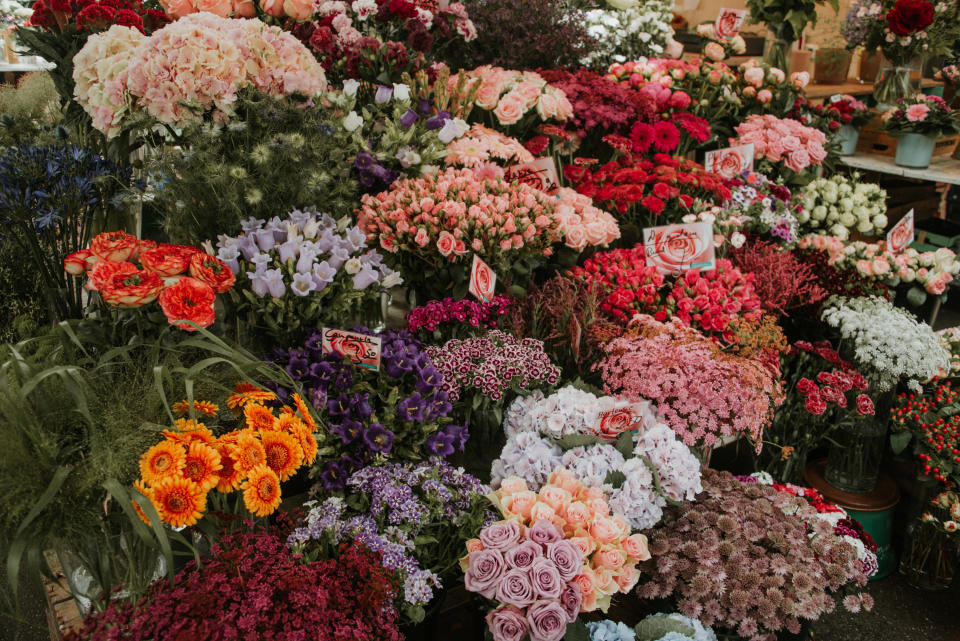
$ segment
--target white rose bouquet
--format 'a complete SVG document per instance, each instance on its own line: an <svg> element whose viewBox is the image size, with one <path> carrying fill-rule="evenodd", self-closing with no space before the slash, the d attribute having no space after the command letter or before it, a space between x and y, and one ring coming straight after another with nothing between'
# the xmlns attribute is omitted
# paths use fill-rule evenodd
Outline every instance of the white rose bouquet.
<svg viewBox="0 0 960 641"><path fill-rule="evenodd" d="M887 226L886 208L886 192L876 184L860 182L860 177L857 173L849 177L837 174L828 178L818 178L809 183L801 195L803 206L803 210L797 216L801 234L810 233L828 234L846 241L853 229L865 234L874 235L880 234Z"/></svg>

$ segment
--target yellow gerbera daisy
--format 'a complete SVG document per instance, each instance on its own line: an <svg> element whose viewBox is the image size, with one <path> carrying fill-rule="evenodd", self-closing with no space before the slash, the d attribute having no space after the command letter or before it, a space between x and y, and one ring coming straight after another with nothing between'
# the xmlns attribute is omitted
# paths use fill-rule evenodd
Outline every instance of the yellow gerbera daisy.
<svg viewBox="0 0 960 641"><path fill-rule="evenodd" d="M204 443L194 442L189 445L183 470L184 477L194 482L206 491L218 486L219 478L218 473L222 467L220 454L216 449Z"/></svg>
<svg viewBox="0 0 960 641"><path fill-rule="evenodd" d="M206 506L206 491L192 481L181 476L163 478L157 485L153 487L151 499L161 519L174 527L194 525L202 516Z"/></svg>
<svg viewBox="0 0 960 641"><path fill-rule="evenodd" d="M260 438L266 454L266 465L276 473L282 481L288 480L302 464L304 455L298 440L293 436L284 432L273 431L261 433Z"/></svg>
<svg viewBox="0 0 960 641"><path fill-rule="evenodd" d="M271 431L276 429L276 419L270 409L262 405L252 403L245 406L243 411L247 427L260 432Z"/></svg>
<svg viewBox="0 0 960 641"><path fill-rule="evenodd" d="M212 402L193 400L193 410L212 418L216 416L219 410L218 406ZM183 400L173 404L172 409L177 416L184 416L188 413L190 406L187 400Z"/></svg>

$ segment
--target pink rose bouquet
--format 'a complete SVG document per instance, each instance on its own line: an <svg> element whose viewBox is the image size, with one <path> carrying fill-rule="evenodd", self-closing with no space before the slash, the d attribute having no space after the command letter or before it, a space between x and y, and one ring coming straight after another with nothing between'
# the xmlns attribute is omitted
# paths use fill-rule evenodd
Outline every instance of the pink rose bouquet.
<svg viewBox="0 0 960 641"><path fill-rule="evenodd" d="M549 121L564 122L573 116L573 108L563 90L548 84L540 74L530 71L515 71L487 65L465 72L469 78L479 82L475 97L474 104L490 125L508 133L527 132L533 125ZM450 78L450 92L455 91L454 78Z"/></svg>
<svg viewBox="0 0 960 641"><path fill-rule="evenodd" d="M754 144L755 159L762 162L760 172L769 175L773 175L784 167L798 174L815 165L820 165L827 156L827 152L824 146L827 142L825 134L819 130L805 126L794 120L781 118L768 114L748 116L745 122L735 128L738 137L730 140L730 145Z"/></svg>
<svg viewBox="0 0 960 641"><path fill-rule="evenodd" d="M884 130L895 136L909 133L913 133L935 138L960 132L960 118L957 111L951 109L941 97L919 94L912 97L899 99L894 107L883 115L883 124Z"/></svg>

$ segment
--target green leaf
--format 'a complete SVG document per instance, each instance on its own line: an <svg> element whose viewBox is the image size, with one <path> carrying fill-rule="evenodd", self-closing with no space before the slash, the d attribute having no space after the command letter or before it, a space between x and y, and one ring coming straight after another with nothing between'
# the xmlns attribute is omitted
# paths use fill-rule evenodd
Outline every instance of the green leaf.
<svg viewBox="0 0 960 641"><path fill-rule="evenodd" d="M559 439L548 439L563 449L568 450L577 447L584 447L603 443L604 441L597 436L584 434L568 434Z"/></svg>
<svg viewBox="0 0 960 641"><path fill-rule="evenodd" d="M611 470L605 478L604 482L611 485L615 488L620 488L626 480L626 475L622 471L616 470Z"/></svg>
<svg viewBox="0 0 960 641"><path fill-rule="evenodd" d="M579 619L578 619L568 625L563 638L564 641L590 641L590 635L585 623Z"/></svg>
<svg viewBox="0 0 960 641"><path fill-rule="evenodd" d="M625 458L629 458L633 456L634 445L633 444L633 431L624 431L618 437L616 443L616 448Z"/></svg>
<svg viewBox="0 0 960 641"><path fill-rule="evenodd" d="M901 454L907 446L912 438L912 434L908 431L903 431L901 432L896 432L891 434L890 441L891 448L895 454Z"/></svg>

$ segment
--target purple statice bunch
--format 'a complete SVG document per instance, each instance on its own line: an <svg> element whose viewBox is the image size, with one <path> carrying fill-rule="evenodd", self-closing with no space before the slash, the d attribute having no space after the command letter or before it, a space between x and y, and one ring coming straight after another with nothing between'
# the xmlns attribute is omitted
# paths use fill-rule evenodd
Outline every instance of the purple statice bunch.
<svg viewBox="0 0 960 641"><path fill-rule="evenodd" d="M397 607L415 622L422 614L422 608L432 600L445 577L456 575L459 553L466 542L478 534L493 512L485 497L489 490L476 478L438 458L424 461L367 466L352 474L347 481L348 500L332 497L319 504L314 503L301 526L289 536L288 545L294 550L308 555L353 539L364 543L372 549L382 553L385 567L397 572L403 587L403 603Z"/></svg>
<svg viewBox="0 0 960 641"><path fill-rule="evenodd" d="M875 0L857 0L850 7L841 26L841 33L845 40L849 49L853 49L864 44L873 25L882 14L882 11L878 11L880 4Z"/></svg>
<svg viewBox="0 0 960 641"><path fill-rule="evenodd" d="M426 351L443 378L443 388L449 395L451 402L459 401L465 393L478 393L493 401L501 401L509 389L518 392L555 385L560 375L560 368L553 365L544 350L543 342L532 338L519 339L500 330L491 330L483 336L461 340L453 339L441 346L427 346Z"/></svg>
<svg viewBox="0 0 960 641"><path fill-rule="evenodd" d="M637 592L644 599L674 598L682 615L700 620L704 625L727 629L750 641L772 641L781 630L799 634L803 620L812 621L835 608L838 597L851 612L871 604L869 595L845 594L866 586L867 577L854 545L846 537L836 536L830 523L817 517L818 511L805 500L760 483L743 483L728 473L707 469L703 471L703 491L695 500L665 508L662 523L647 534L652 561L644 562Z"/></svg>
<svg viewBox="0 0 960 641"><path fill-rule="evenodd" d="M453 337L459 337L459 330L465 327L468 331L473 328L498 329L498 318L505 315L513 299L505 295L498 295L488 302L477 301L470 299L455 300L451 298L430 301L425 305L413 308L407 315L407 330L412 334L423 332L438 333L441 329L444 336L448 329Z"/></svg>
<svg viewBox="0 0 960 641"><path fill-rule="evenodd" d="M347 479L353 472L375 461L391 459L415 459L431 456L445 457L464 448L469 435L466 426L453 424L451 399L444 387L444 378L420 343L404 330L378 333L362 327L353 330L381 338L380 368L376 371L358 367L334 353L323 353L321 332L314 330L308 336L302 347L276 351L272 359L286 370L320 414L326 427L318 458L311 471L312 476L318 475L324 488L330 490L345 488Z"/></svg>

